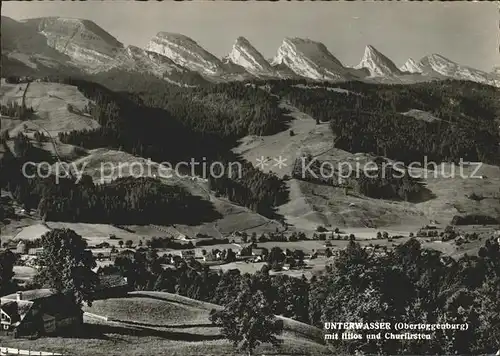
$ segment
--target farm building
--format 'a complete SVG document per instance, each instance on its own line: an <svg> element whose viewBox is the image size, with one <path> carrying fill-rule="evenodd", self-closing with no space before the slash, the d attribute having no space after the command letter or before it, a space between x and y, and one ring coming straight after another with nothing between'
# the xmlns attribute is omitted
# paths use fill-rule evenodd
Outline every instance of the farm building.
<svg viewBox="0 0 500 356"><path fill-rule="evenodd" d="M185 259L188 258L195 258L195 250L183 250L180 252L180 256Z"/></svg>
<svg viewBox="0 0 500 356"><path fill-rule="evenodd" d="M215 251L217 252L211 251L209 251L204 257L203 255L203 260L204 262L211 261L217 261L221 259L222 255L221 251Z"/></svg>
<svg viewBox="0 0 500 356"><path fill-rule="evenodd" d="M28 251L28 255L35 256L36 256L42 253L43 252L43 248L41 247L39 248L29 248Z"/></svg>
<svg viewBox="0 0 500 356"><path fill-rule="evenodd" d="M256 256L265 257L268 252L268 250L264 248L260 248L256 247L258 248L252 248L252 256Z"/></svg>
<svg viewBox="0 0 500 356"><path fill-rule="evenodd" d="M119 254L124 257L132 258L136 257L135 256L136 251L130 249L121 250Z"/></svg>
<svg viewBox="0 0 500 356"><path fill-rule="evenodd" d="M16 248L16 252L20 254L24 254L28 252L28 248L26 243L24 241L20 240L17 245Z"/></svg>
<svg viewBox="0 0 500 356"><path fill-rule="evenodd" d="M100 299L120 297L125 295L131 290L127 282L126 278L121 276L118 274L111 274L107 275L99 275L99 283L95 289L94 294L94 299Z"/></svg>
<svg viewBox="0 0 500 356"><path fill-rule="evenodd" d="M328 249L324 248L326 249L316 249L315 252L320 256L325 256L326 254L326 250Z"/></svg>
<svg viewBox="0 0 500 356"><path fill-rule="evenodd" d="M62 330L66 331L72 328L78 328L83 322L83 313L80 307L74 303L70 298L61 294L54 293L48 289L39 289L20 292L2 297L0 299L0 319L2 327L0 331L1 334L12 334L15 336L39 336L45 334L56 334Z"/></svg>
<svg viewBox="0 0 500 356"><path fill-rule="evenodd" d="M310 254L310 258L317 258L319 256L326 256L327 252L325 251L328 249L318 249L314 250L313 248L311 255Z"/></svg>
<svg viewBox="0 0 500 356"><path fill-rule="evenodd" d="M184 241L187 241L192 240L190 237L184 234L179 234L176 239Z"/></svg>
<svg viewBox="0 0 500 356"><path fill-rule="evenodd" d="M254 248L256 247L252 248L251 253L253 258L252 261L255 262L259 262L264 261L267 257L269 253L269 251L265 248Z"/></svg>

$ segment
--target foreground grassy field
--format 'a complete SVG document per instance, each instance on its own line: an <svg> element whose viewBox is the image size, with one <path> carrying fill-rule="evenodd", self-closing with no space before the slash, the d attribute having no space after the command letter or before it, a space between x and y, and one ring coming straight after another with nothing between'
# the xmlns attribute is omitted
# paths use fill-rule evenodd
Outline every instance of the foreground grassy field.
<svg viewBox="0 0 500 356"><path fill-rule="evenodd" d="M107 317L108 321L94 316L85 316L85 324L77 337L51 337L34 340L17 339L13 340L2 340L2 346L58 352L68 355L131 355L135 356L144 355L239 355L228 341L222 338L218 328L211 326L208 317L210 310L218 306L167 293L155 292L133 292L126 298L117 298L97 301L90 307L86 307L84 311ZM255 354L276 355L329 355L329 350L319 342L322 336L321 330L288 319L284 320L285 330L282 336L283 344L278 350L266 345L259 346ZM114 318L112 322L109 318Z"/></svg>
<svg viewBox="0 0 500 356"><path fill-rule="evenodd" d="M186 327L190 325L210 325L208 318L208 314L205 310L191 306L187 306L180 303L158 299L137 296L133 296L129 298L115 298L97 301L90 307L83 309L86 311L122 321L142 323L150 325L160 326L164 327L169 326L179 326Z"/></svg>

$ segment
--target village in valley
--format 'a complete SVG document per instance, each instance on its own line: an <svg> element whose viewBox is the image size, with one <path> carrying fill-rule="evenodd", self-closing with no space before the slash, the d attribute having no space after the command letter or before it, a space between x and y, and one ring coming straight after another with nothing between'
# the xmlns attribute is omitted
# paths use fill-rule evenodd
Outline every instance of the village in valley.
<svg viewBox="0 0 500 356"><path fill-rule="evenodd" d="M95 306L101 300L120 300L134 296L136 285L127 278L138 278L124 268L142 254L153 260L143 262L154 264L160 276L162 271L181 270L187 267L195 271L211 270L226 274L260 273L264 271L270 275L286 275L297 278L317 278L325 269L332 268L341 251L345 251L349 244L355 241L372 254L383 254L414 237L428 246L436 246L446 252L453 250L455 255L473 250L492 234L500 245L500 229L495 230L496 226L468 226L458 229L450 225L443 227L431 220L429 224L406 235L372 229L343 229L320 226L313 233L282 231L268 232L259 234L237 231L223 238L216 238L200 233L191 237L184 234L125 240L112 234L107 237L93 238L84 238L95 262L91 270L98 280L90 297ZM44 252L42 238L29 239L17 238L7 239L2 239L2 255L4 270L10 268L13 273L11 284L17 286L18 291L1 297L1 334L21 338L55 337L80 333L86 320L114 320L109 316L100 314L91 307L85 306L81 308L72 299L49 288L33 289L35 275L40 267L38 259ZM16 207L10 219L21 221L28 219L39 219L34 212ZM37 232L46 234L52 231L50 222L41 222ZM18 235L23 237L36 231L36 224L26 228L29 232L21 230ZM2 201L8 205L12 201L9 195L2 195ZM113 226L130 234L132 228L125 226ZM164 293L167 301L173 296L168 293ZM160 234L160 227L155 226L156 231ZM358 236L348 231L358 231Z"/></svg>

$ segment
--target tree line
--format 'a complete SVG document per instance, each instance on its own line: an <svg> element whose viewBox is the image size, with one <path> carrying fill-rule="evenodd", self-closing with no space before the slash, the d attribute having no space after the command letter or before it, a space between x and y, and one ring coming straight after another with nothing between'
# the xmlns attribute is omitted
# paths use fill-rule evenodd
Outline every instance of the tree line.
<svg viewBox="0 0 500 356"><path fill-rule="evenodd" d="M89 148L106 147L123 150L132 154L150 158L155 161L174 164L180 161L188 161L192 158L199 162L206 161L208 166L213 162L220 162L226 166L237 161L242 165L242 174L237 176L224 175L220 178L209 176L210 186L216 193L266 216L273 216L275 206L286 202L288 193L282 180L274 175L262 172L230 151L236 144L236 139L248 134L266 134L278 131L283 122L283 114L276 100L263 91L240 83L232 83L181 89L153 81L149 84L139 81L125 93L116 93L98 84L78 79L59 79L65 83L77 86L82 93L93 102L89 107L90 115L101 124L101 128L93 130L72 131L68 133L60 133L59 137L62 142ZM196 172L202 175L201 166L197 166Z"/></svg>
<svg viewBox="0 0 500 356"><path fill-rule="evenodd" d="M7 101L6 105L2 104L0 106L0 114L3 116L7 116L14 119L26 120L34 111L32 107L26 107L26 105L20 104L16 101L12 102L13 101Z"/></svg>
<svg viewBox="0 0 500 356"><path fill-rule="evenodd" d="M494 238L488 239L479 250L478 256L465 255L459 259L449 258L438 251L424 249L416 238L410 240L390 250L377 253L363 248L352 239L347 248L338 252L334 261L323 273L313 276L311 280L280 275L270 275L268 266L252 277L235 269L224 272L214 272L193 259L187 260L177 259L176 268L161 269L161 258L152 250L117 259L114 266L130 280L135 289L165 291L179 294L192 298L227 306L242 293L245 280L253 279L256 292L262 293L273 314L283 315L322 328L325 322L336 320L359 322L370 321L420 323L469 323L468 330L442 330L426 331L432 335L432 340L350 340L332 341L332 348L342 353L357 351L370 354L481 354L496 351L500 334L499 314L500 307L500 246ZM281 259L284 255L278 251L269 254Z"/></svg>
<svg viewBox="0 0 500 356"><path fill-rule="evenodd" d="M282 80L269 82L271 92L286 98L293 105L315 118L319 122L329 122L332 130L336 137L336 147L353 152L367 152L406 162L423 162L423 157L427 156L429 161L441 162L465 160L498 163L498 147L499 137L498 124L500 109L498 102L499 89L489 86L471 82L451 80L402 85L371 84L359 82L350 82L334 84L326 83L322 87L305 89L297 85L308 85L305 81ZM429 113L435 118L424 120L411 117L407 113L411 110L421 110ZM339 94L338 89L347 90Z"/></svg>
<svg viewBox="0 0 500 356"><path fill-rule="evenodd" d="M220 217L211 204L177 186L169 186L153 178L145 177L136 178L130 177L122 177L108 183L94 185L90 176L86 176L77 184L74 179L61 178L57 183L55 177L45 178L31 178L8 182L8 188L12 193L15 199L27 209L36 210L43 220L94 223L123 224L157 224L182 223L189 224L204 221L211 221Z"/></svg>
<svg viewBox="0 0 500 356"><path fill-rule="evenodd" d="M355 322L374 322L424 324L468 324L467 330L440 329L424 331L432 336L430 340L366 339L367 330L356 330L366 336L361 340L331 340L330 346L335 353L398 354L488 354L497 350L500 333L500 246L496 238L487 239L476 256L465 255L456 260L435 250L424 249L416 238L412 238L394 249L376 253L351 240L346 248L337 252L336 257L325 271L313 276L310 280L282 275L270 275L268 265L252 276L235 269L217 273L193 259L174 258L174 268L163 268L164 256L159 256L155 249L144 249L135 252L133 256L124 255L116 258L114 267L107 267L108 273L116 271L126 277L128 282L136 290L166 291L225 306L224 313L213 313L213 321L225 327L230 322L224 317L243 317L245 309L243 302L239 311L232 310L235 300L248 297L248 287L269 310L262 316L283 315L322 328L324 323L337 320ZM39 268L34 285L46 286L74 297L75 303L92 302L92 293L100 278L91 272L95 263L85 241L69 229L55 229L42 236L43 253L39 258ZM8 251L0 254L0 288L7 288L12 278L13 254ZM269 257L282 258L282 252L276 250L270 252ZM264 340L276 332L269 330L258 339ZM254 304L249 298L247 306Z"/></svg>
<svg viewBox="0 0 500 356"><path fill-rule="evenodd" d="M189 193L184 188L165 184L158 179L150 177L120 177L108 183L94 184L91 176L83 174L79 179L75 177L57 177L52 174L45 178L36 175L36 167L28 166L23 174L22 166L29 161L36 162L36 150L25 136L19 135L14 138L15 157L8 150L0 160L1 175L0 186L11 192L13 196L25 209L36 210L44 220L98 223L139 224L198 223L202 221L210 221L220 218L220 214L215 211L211 203Z"/></svg>
<svg viewBox="0 0 500 356"><path fill-rule="evenodd" d="M411 176L405 167L401 165L396 169L391 165L382 157L378 157L373 161L371 166L373 169L369 171L362 168L358 171L352 170L347 177L346 172L335 171L333 167L324 165L322 161L314 158L309 154L295 160L292 170L292 177L301 180L319 184L342 187L346 190L346 194L350 191L370 197L378 199L391 199L409 201L419 200L426 189L422 181Z"/></svg>
<svg viewBox="0 0 500 356"><path fill-rule="evenodd" d="M204 134L213 133L219 138L236 139L246 135L267 135L282 131L287 120L285 113L279 106L279 99L250 83L239 81L215 84L206 82L194 87L179 86L170 84L149 74L128 73L125 75L120 72L109 71L95 75L90 79L107 87L116 92L126 93L133 101L140 102L149 107L158 108L168 111L174 118L185 124L193 130Z"/></svg>
<svg viewBox="0 0 500 356"><path fill-rule="evenodd" d="M219 173L216 168L215 175L210 175L208 179L210 189L218 194L226 197L230 200L240 205L245 206L262 215L269 217L275 217L275 207L283 204L288 201L288 189L284 181L272 173L265 173L253 167L252 163L245 161L241 162L241 173L230 176L226 174L218 177ZM233 162L237 162L237 158L229 153L226 155L235 158ZM224 165L228 167L231 161L227 160Z"/></svg>
<svg viewBox="0 0 500 356"><path fill-rule="evenodd" d="M129 93L116 93L99 84L76 78L51 78L50 80L76 86L90 100L86 110L102 126L94 130L73 131L59 134L59 138L62 142L84 147L90 149L104 147L123 150L132 154L150 158L158 162L167 162L173 165L179 162L194 159L199 162L206 162L208 166L213 162L242 162L244 172L241 176L216 178L210 176L210 185L217 194L226 197L235 202L267 216L273 216L274 204L278 205L286 201L288 194L282 181L274 175L263 173L230 152L237 137L251 132L259 134L264 132L257 128L259 120L266 122L265 126L277 120L281 113L276 102L269 99L269 95L260 90L249 93L249 89L245 85L224 87L212 86L208 90L213 91L215 98L226 94L240 101L238 105L218 105L220 110L224 110L231 106L233 110L227 116L226 123L235 130L218 127L211 130L195 126L202 121L208 122L206 118L189 121L196 116L195 111L206 115L209 111L177 97L170 86L163 84L157 92L150 93L149 99L140 91L138 86L131 87ZM21 135L15 139L16 152L23 156L33 156L36 151L41 152L29 145L29 139ZM173 113L162 107L168 105L164 100L168 95L180 108ZM221 111L208 118L214 123L223 123ZM235 109L240 103L243 109L253 113L239 114ZM198 98L211 97L205 91L196 94ZM259 106L258 102L262 102L262 106L270 108L269 114ZM197 173L202 174L201 167L196 165ZM210 102L204 102L199 105L210 106ZM183 96L188 97L190 92L183 92ZM44 160L39 157L31 161ZM245 123L237 123L241 118ZM53 157L43 157L50 161Z"/></svg>

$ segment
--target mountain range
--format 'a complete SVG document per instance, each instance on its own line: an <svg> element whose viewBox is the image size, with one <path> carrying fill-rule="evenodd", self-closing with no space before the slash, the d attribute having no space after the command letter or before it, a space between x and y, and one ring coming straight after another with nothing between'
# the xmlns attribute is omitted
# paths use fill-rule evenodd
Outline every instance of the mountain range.
<svg viewBox="0 0 500 356"><path fill-rule="evenodd" d="M399 69L393 61L372 46L366 46L363 57L358 65L351 67L344 64L333 55L323 43L301 38L285 38L277 50L275 57L269 61L244 37L238 37L228 55L220 59L202 47L194 40L182 34L166 32L160 32L153 36L145 48L126 46L91 20L55 17L38 18L18 21L2 16L1 21L3 70L7 73L10 68L23 66L35 71L39 69L51 69L58 72L75 71L94 74L114 69L130 71L147 72L177 84L185 84L185 79L204 81L222 81L258 78L304 78L320 81L362 80L401 83L441 79L451 79L468 80L500 87L500 72L498 68L489 73L461 65L438 54L430 54L417 61L410 59Z"/></svg>

